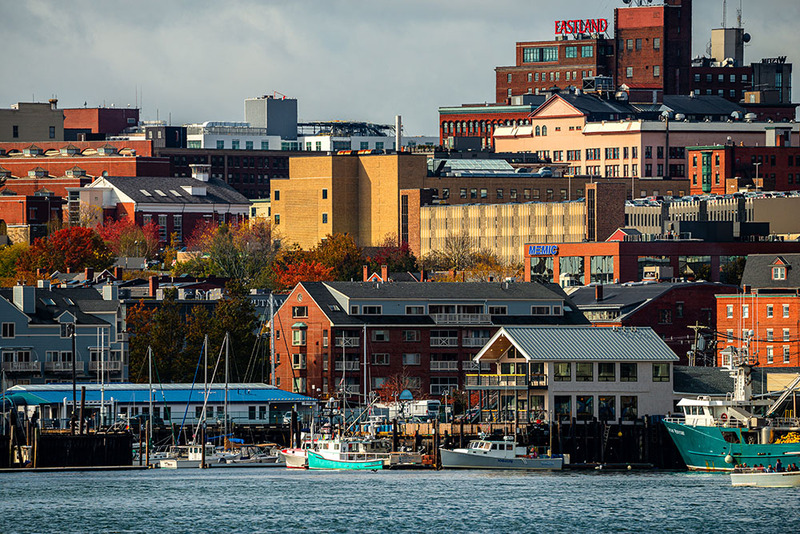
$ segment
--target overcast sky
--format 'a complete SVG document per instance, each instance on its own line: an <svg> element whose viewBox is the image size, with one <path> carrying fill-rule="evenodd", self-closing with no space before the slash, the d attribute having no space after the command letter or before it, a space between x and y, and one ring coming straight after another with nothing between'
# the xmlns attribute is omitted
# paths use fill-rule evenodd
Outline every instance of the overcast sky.
<svg viewBox="0 0 800 534"><path fill-rule="evenodd" d="M21 101L45 101L55 94L61 107L136 105L138 94L144 120L171 119L173 125L210 120L243 121L243 99L276 91L298 99L299 120L362 120L393 125L395 114L402 114L407 135L437 135L438 107L495 100L494 66L514 65L515 41L553 39L553 20L606 17L612 30L614 7L623 6L622 0L407 0L390 2L385 0L181 1L1 1L0 29L5 60L0 92L0 108ZM743 23L752 40L745 50L745 62L786 54L789 62L800 63L795 51L800 50L800 0L743 0ZM721 26L723 0L694 0L693 55L704 54L711 28ZM735 25L739 0L728 0L728 26Z"/></svg>

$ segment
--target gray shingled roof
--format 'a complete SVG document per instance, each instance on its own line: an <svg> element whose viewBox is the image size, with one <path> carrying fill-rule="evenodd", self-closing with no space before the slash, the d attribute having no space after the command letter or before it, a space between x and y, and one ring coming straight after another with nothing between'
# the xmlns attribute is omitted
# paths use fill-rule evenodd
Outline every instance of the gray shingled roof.
<svg viewBox="0 0 800 534"><path fill-rule="evenodd" d="M503 327L495 336L507 336L512 342L527 358L537 361L574 361L579 360L602 361L675 361L679 359L665 342L649 327L618 328L582 326L537 326L533 327ZM491 340L486 347L492 345Z"/></svg>
<svg viewBox="0 0 800 534"><path fill-rule="evenodd" d="M686 95L664 95L662 108L671 110L675 113L682 113L685 115L724 115L729 116L734 110L744 114L745 110L738 105L722 97L715 95L690 96Z"/></svg>
<svg viewBox="0 0 800 534"><path fill-rule="evenodd" d="M558 291L558 286L554 284L545 284L534 282L523 283L517 282L507 283L469 282L403 283L345 282L327 282L326 285L352 299L430 299L455 301L460 300L468 301L501 299L506 300L531 300L565 298L564 294Z"/></svg>
<svg viewBox="0 0 800 534"><path fill-rule="evenodd" d="M800 287L800 254L756 254L754 255L748 255L742 279L742 286L748 285L754 288L784 289L785 288L793 290ZM780 257L788 264L786 272L786 280L772 280L772 264Z"/></svg>
<svg viewBox="0 0 800 534"><path fill-rule="evenodd" d="M138 203L189 204L242 204L249 205L250 201L222 180L211 177L207 183L191 177L105 177L107 181ZM192 195L183 189L183 186L206 187L206 195ZM148 191L150 196L143 194L142 190ZM158 194L156 190L162 191L164 196Z"/></svg>
<svg viewBox="0 0 800 534"><path fill-rule="evenodd" d="M117 301L104 301L99 293L91 288L55 288L48 290L36 287L35 291L36 309L34 314L28 314L31 324L56 324L59 316L65 312L68 312L75 316L78 324L87 324L107 325L107 322L86 312L111 311L116 309L118 305ZM13 305L13 288L0 288L0 295ZM48 304L49 300L53 301L53 305ZM73 303L69 303L66 299L70 299Z"/></svg>
<svg viewBox="0 0 800 534"><path fill-rule="evenodd" d="M634 115L634 109L628 105L616 101L608 100L603 100L592 95L581 94L577 95L573 94L559 94L559 96L582 112L590 116L614 114L625 115Z"/></svg>

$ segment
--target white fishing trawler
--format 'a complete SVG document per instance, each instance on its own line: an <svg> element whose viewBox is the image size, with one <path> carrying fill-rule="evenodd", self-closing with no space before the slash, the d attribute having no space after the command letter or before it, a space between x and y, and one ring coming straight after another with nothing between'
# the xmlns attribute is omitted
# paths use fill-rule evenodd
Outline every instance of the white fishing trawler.
<svg viewBox="0 0 800 534"><path fill-rule="evenodd" d="M515 470L562 470L564 463L564 458L560 456L556 457L529 454L526 447L517 445L512 435L499 439L484 438L470 441L468 447L450 450L442 448L440 450L442 467L449 469L492 469Z"/></svg>

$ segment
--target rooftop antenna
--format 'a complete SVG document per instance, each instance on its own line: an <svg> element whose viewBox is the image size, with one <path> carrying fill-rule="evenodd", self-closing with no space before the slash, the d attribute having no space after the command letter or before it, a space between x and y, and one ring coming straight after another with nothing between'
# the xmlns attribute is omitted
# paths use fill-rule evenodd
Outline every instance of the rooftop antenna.
<svg viewBox="0 0 800 534"><path fill-rule="evenodd" d="M722 28L726 28L726 18L727 4L727 0L723 0L723 13L722 24Z"/></svg>
<svg viewBox="0 0 800 534"><path fill-rule="evenodd" d="M737 9L737 24L738 28L742 28L742 0L740 0L739 7L739 9Z"/></svg>

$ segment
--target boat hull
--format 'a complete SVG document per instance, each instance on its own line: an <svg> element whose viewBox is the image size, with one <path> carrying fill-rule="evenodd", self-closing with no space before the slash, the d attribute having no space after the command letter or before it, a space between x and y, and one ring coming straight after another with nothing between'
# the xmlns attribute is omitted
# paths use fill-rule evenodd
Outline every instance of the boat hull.
<svg viewBox="0 0 800 534"><path fill-rule="evenodd" d="M282 449L279 454L283 459L287 468L294 469L304 469L308 468L308 463L306 451L299 449Z"/></svg>
<svg viewBox="0 0 800 534"><path fill-rule="evenodd" d="M800 462L800 443L769 444L747 443L747 438L742 436L741 429L732 427L692 426L681 423L665 421L664 423L681 456L689 469L697 471L731 471L735 465L774 465L779 458L784 465Z"/></svg>
<svg viewBox="0 0 800 534"><path fill-rule="evenodd" d="M501 458L444 449L440 449L442 467L448 469L489 469L512 470L561 470L563 466L563 458L526 458L522 457L510 458Z"/></svg>
<svg viewBox="0 0 800 534"><path fill-rule="evenodd" d="M349 470L376 470L383 469L384 464L383 460L340 460L327 458L313 451L308 451L308 469L326 469Z"/></svg>
<svg viewBox="0 0 800 534"><path fill-rule="evenodd" d="M800 472L762 473L763 472L753 473L734 473L731 473L731 480L732 486L749 487L800 487Z"/></svg>

